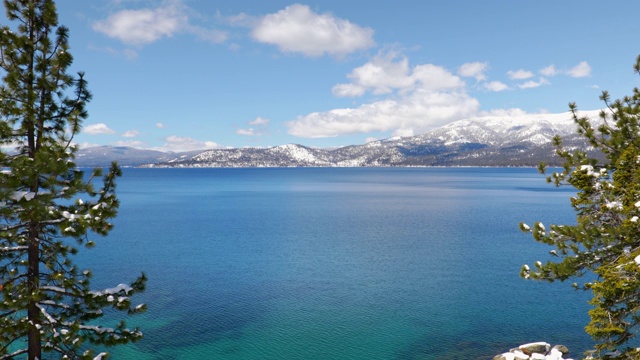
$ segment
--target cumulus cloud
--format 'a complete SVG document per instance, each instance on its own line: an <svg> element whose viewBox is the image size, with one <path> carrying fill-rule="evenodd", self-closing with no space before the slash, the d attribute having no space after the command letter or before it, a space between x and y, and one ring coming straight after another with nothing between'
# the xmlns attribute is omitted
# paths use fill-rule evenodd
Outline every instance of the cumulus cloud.
<svg viewBox="0 0 640 360"><path fill-rule="evenodd" d="M129 130L125 132L120 136L122 136L128 138L132 138L138 136L139 134L140 133L136 130Z"/></svg>
<svg viewBox="0 0 640 360"><path fill-rule="evenodd" d="M548 80L544 78L540 78L538 81L530 80L526 82L519 84L518 87L522 89L536 88L545 85L549 84Z"/></svg>
<svg viewBox="0 0 640 360"><path fill-rule="evenodd" d="M256 119L248 123L251 125L260 125L264 126L268 125L270 121L267 119L259 117L256 118Z"/></svg>
<svg viewBox="0 0 640 360"><path fill-rule="evenodd" d="M591 73L591 66L585 61L583 61L578 64L568 69L559 69L553 64L547 66L539 70L539 74L542 75L538 80L533 80L534 75L532 72L522 69L514 71L508 71L507 73L510 79L515 80L522 80L531 79L516 85L519 89L527 89L536 88L545 85L549 85L550 83L547 77L553 77L559 75L569 76L575 78L588 77ZM486 88L490 84L484 84Z"/></svg>
<svg viewBox="0 0 640 360"><path fill-rule="evenodd" d="M203 40L219 43L224 42L228 36L225 32L193 25L190 21L188 8L178 0L164 2L162 6L154 8L130 9L122 10L112 14L105 19L94 23L93 29L108 36L119 40L128 45L140 46L155 42L163 38L171 37L180 32L192 34Z"/></svg>
<svg viewBox="0 0 640 360"><path fill-rule="evenodd" d="M559 69L553 64L548 66L544 68L539 71L541 75L548 77L552 77L558 75L564 75L576 78L587 77L591 75L592 68L587 61L583 61L568 69Z"/></svg>
<svg viewBox="0 0 640 360"><path fill-rule="evenodd" d="M154 125L158 128L164 128L165 126L163 123L159 122Z"/></svg>
<svg viewBox="0 0 640 360"><path fill-rule="evenodd" d="M174 35L182 27L188 22L188 18L177 4L173 3L168 6L153 9L123 10L111 15L107 19L93 23L93 29L110 37L115 38L127 44L134 45L142 45L154 42L163 37L169 37Z"/></svg>
<svg viewBox="0 0 640 360"><path fill-rule="evenodd" d="M115 131L109 128L106 124L102 123L97 123L99 124L93 124L85 126L82 131L83 133L91 135L98 135L113 134L116 132Z"/></svg>
<svg viewBox="0 0 640 360"><path fill-rule="evenodd" d="M363 96L368 90L376 95L389 94L397 90L404 92L414 90L418 88L433 91L460 88L464 86L464 82L458 77L441 67L430 64L419 65L411 68L408 59L393 52L379 54L366 64L355 69L347 76L352 82L334 86L332 90L334 95L341 97L350 97Z"/></svg>
<svg viewBox="0 0 640 360"><path fill-rule="evenodd" d="M243 129L237 129L236 134L247 136L261 136L267 133L267 127L270 121L261 117L258 117L254 120L249 122L248 124L254 127Z"/></svg>
<svg viewBox="0 0 640 360"><path fill-rule="evenodd" d="M94 147L103 146L103 145L86 142L81 142L83 143L75 143L73 144L79 147L79 148L84 149Z"/></svg>
<svg viewBox="0 0 640 360"><path fill-rule="evenodd" d="M488 68L488 64L484 62L473 62L469 63L464 63L458 70L458 75L464 77L472 77L479 81L485 80L486 78L485 72Z"/></svg>
<svg viewBox="0 0 640 360"><path fill-rule="evenodd" d="M410 136L424 132L434 127L473 115L478 110L479 102L462 91L431 91L424 89L419 89L406 96L396 99L388 99L361 105L355 108L334 109L326 112L317 112L302 116L287 124L289 133L296 136L310 138L333 137L345 134L392 131L395 136Z"/></svg>
<svg viewBox="0 0 640 360"><path fill-rule="evenodd" d="M247 129L238 129L236 130L236 134L246 136L256 136L257 134L255 129L253 128L249 128Z"/></svg>
<svg viewBox="0 0 640 360"><path fill-rule="evenodd" d="M236 15L228 16L222 18L224 21L233 26L253 27L257 26L258 22L259 22L260 18L246 14L247 13L241 13Z"/></svg>
<svg viewBox="0 0 640 360"><path fill-rule="evenodd" d="M158 149L158 150L170 152L177 152L197 150L203 150L207 149L220 148L221 146L215 142L209 141L201 141L188 137L182 137L173 135L165 138L165 144Z"/></svg>
<svg viewBox="0 0 640 360"><path fill-rule="evenodd" d="M505 84L499 81L491 81L482 84L486 89L494 92L498 92L503 91L509 89L508 85Z"/></svg>
<svg viewBox="0 0 640 360"><path fill-rule="evenodd" d="M571 68L567 71L567 75L568 75L575 78L587 77L591 75L591 66L585 61L583 61Z"/></svg>
<svg viewBox="0 0 640 360"><path fill-rule="evenodd" d="M479 107L479 102L465 92L465 82L459 77L442 67L431 64L422 64L411 67L407 58L394 52L380 54L364 65L355 69L347 75L351 82L334 86L333 91L336 96L346 96L363 95L368 92L377 95L387 94L385 99L362 104L353 108L340 108L322 112L316 112L301 116L287 123L288 133L296 136L309 138L332 137L347 134L391 131L395 136L408 136L424 132L434 127L474 115Z"/></svg>
<svg viewBox="0 0 640 360"><path fill-rule="evenodd" d="M134 148L138 148L142 149L147 147L147 144L141 141L133 140L128 140L124 141L118 141L114 143L113 144L113 145L118 146L130 147Z"/></svg>
<svg viewBox="0 0 640 360"><path fill-rule="evenodd" d="M357 25L328 13L320 14L313 12L307 5L293 4L275 13L269 14L256 21L251 35L256 41L277 46L281 51L299 53L312 57L317 57L327 54L340 57L356 51L369 48L375 44L372 29Z"/></svg>
<svg viewBox="0 0 640 360"><path fill-rule="evenodd" d="M556 69L555 65L552 64L540 70L540 74L550 77L554 76L558 74L558 70Z"/></svg>
<svg viewBox="0 0 640 360"><path fill-rule="evenodd" d="M507 72L507 76L508 75L510 79L517 80L521 80L530 78L534 77L534 74L530 71L529 71L522 69L521 69L513 71L513 70Z"/></svg>

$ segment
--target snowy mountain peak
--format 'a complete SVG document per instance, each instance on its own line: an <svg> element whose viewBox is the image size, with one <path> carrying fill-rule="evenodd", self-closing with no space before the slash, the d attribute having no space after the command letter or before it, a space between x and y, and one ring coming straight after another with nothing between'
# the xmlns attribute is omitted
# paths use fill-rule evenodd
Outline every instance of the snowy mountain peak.
<svg viewBox="0 0 640 360"><path fill-rule="evenodd" d="M155 154L138 150L141 164L146 163L158 167L324 167L328 166L345 167L368 166L534 166L543 161L549 164L559 164L552 145L554 135L561 135L566 145L589 149L588 145L576 132L576 127L569 113L563 114L524 114L487 116L457 121L417 136L409 137L396 137L374 141L361 145L354 145L333 149L317 149L295 144L288 144L267 148L216 149L195 153L157 156L155 161L148 161ZM98 154L111 155L107 162L119 160L118 155L126 153L128 164L132 164L136 149L106 151L106 149L82 150L78 160L90 158L94 160ZM591 111L579 115L597 119L598 111Z"/></svg>

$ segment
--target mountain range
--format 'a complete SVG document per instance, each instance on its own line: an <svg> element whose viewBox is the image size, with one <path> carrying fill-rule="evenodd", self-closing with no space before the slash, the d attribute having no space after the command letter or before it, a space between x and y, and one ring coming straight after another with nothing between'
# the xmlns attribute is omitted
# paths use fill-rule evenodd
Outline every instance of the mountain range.
<svg viewBox="0 0 640 360"><path fill-rule="evenodd" d="M373 166L536 166L542 161L552 165L559 165L559 160L555 155L552 140L555 135L560 135L566 147L589 149L589 145L576 131L576 126L569 114L553 114L489 116L457 121L420 135L408 137L397 137L374 141L361 145L353 145L332 149L319 149L296 144L289 144L266 148L244 148L216 149L177 153L167 153L158 151L106 146L86 148L79 151L76 162L80 166L104 166L115 160L123 166L168 167L350 167ZM582 114L594 118L598 115L596 111Z"/></svg>

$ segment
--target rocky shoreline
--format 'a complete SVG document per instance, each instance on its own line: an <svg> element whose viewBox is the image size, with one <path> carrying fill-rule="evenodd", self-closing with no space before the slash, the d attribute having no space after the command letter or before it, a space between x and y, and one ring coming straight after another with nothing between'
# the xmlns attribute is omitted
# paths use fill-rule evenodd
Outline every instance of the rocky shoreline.
<svg viewBox="0 0 640 360"><path fill-rule="evenodd" d="M556 345L552 347L549 343L543 342L535 342L521 345L506 352L495 356L492 360L574 360L570 358L565 358L563 357L569 353L569 349L563 345ZM603 359L614 359L621 354L617 350L603 355ZM591 356L587 356L584 360L594 359Z"/></svg>
<svg viewBox="0 0 640 360"><path fill-rule="evenodd" d="M556 345L552 347L549 343L543 342L535 342L521 345L516 348L510 349L509 351L495 356L492 360L573 360L568 358L564 358L565 355L569 353L569 349L563 345Z"/></svg>

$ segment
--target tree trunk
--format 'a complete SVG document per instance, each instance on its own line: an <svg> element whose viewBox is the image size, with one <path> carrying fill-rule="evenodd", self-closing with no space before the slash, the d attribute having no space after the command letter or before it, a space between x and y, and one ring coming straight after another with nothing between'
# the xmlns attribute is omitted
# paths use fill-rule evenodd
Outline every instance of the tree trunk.
<svg viewBox="0 0 640 360"><path fill-rule="evenodd" d="M37 306L37 299L31 295L37 291L39 284L39 265L40 259L37 223L33 222L29 225L28 256L28 284L30 299L28 305L27 313L29 322L28 327L28 359L31 360L41 359L41 339L40 332L37 326L41 323L40 318L40 312Z"/></svg>
<svg viewBox="0 0 640 360"><path fill-rule="evenodd" d="M41 322L40 312L37 303L36 293L39 287L39 267L40 263L39 240L39 225L36 219L31 218L29 225L28 244L28 278L29 300L27 309L28 323L28 360L41 360L41 337L39 329ZM34 69L36 40L35 35L36 5L34 0L30 0L29 3L30 60L27 71L27 90L28 102L25 115L27 124L27 139L30 158L34 159L36 150L35 121L36 112L35 106L34 82L35 78ZM37 174L30 191L37 194L39 187Z"/></svg>

